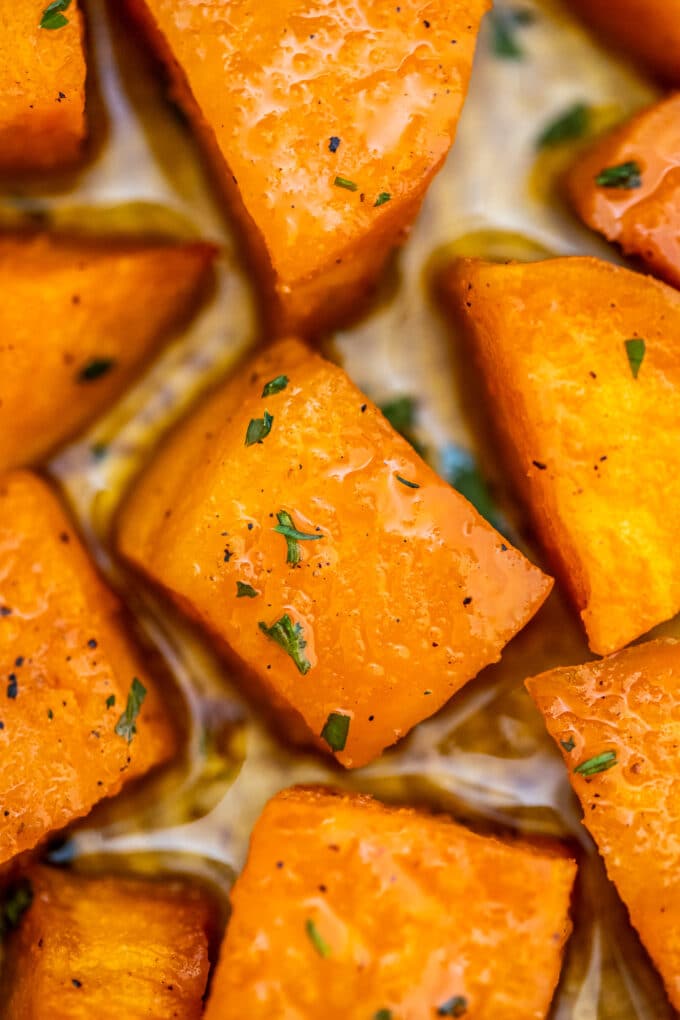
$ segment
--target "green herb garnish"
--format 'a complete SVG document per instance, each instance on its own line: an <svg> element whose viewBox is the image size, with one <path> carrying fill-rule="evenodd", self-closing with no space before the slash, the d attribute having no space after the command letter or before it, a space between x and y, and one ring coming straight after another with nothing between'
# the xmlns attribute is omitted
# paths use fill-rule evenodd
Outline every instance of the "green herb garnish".
<svg viewBox="0 0 680 1020"><path fill-rule="evenodd" d="M261 631L269 638L278 644L292 659L300 673L304 675L309 672L311 665L304 654L306 643L303 636L303 630L301 624L296 621L295 625L288 614L284 614L280 619L270 626L261 621L258 624Z"/></svg>
<svg viewBox="0 0 680 1020"><path fill-rule="evenodd" d="M4 936L10 931L18 927L22 917L33 901L33 890L30 881L23 879L12 884L5 890L0 907L0 937Z"/></svg>
<svg viewBox="0 0 680 1020"><path fill-rule="evenodd" d="M570 736L567 741L560 741L561 746L565 751L570 752L574 749L575 745L574 739Z"/></svg>
<svg viewBox="0 0 680 1020"><path fill-rule="evenodd" d="M397 473L395 472L396 477L399 482L405 486L414 489L420 488L419 483L407 480Z"/></svg>
<svg viewBox="0 0 680 1020"><path fill-rule="evenodd" d="M246 432L245 445L249 446L261 443L270 433L274 418L269 412L265 410L262 418L251 419Z"/></svg>
<svg viewBox="0 0 680 1020"><path fill-rule="evenodd" d="M536 143L538 148L545 148L554 147L568 141L582 137L588 129L590 122L590 108L582 102L577 102L555 118L539 135Z"/></svg>
<svg viewBox="0 0 680 1020"><path fill-rule="evenodd" d="M54 0L43 10L39 28L53 30L63 27L69 23L69 19L64 16L63 12L69 8L71 0Z"/></svg>
<svg viewBox="0 0 680 1020"><path fill-rule="evenodd" d="M466 1013L468 1005L467 999L462 996L455 996L438 1006L437 1013L438 1016L461 1017Z"/></svg>
<svg viewBox="0 0 680 1020"><path fill-rule="evenodd" d="M637 379L646 351L646 344L644 339L640 338L631 338L624 342L629 363L633 378Z"/></svg>
<svg viewBox="0 0 680 1020"><path fill-rule="evenodd" d="M269 396L277 394L286 388L290 379L285 375L279 375L265 384L261 395L263 398Z"/></svg>
<svg viewBox="0 0 680 1020"><path fill-rule="evenodd" d="M617 755L615 751L606 751L583 762L576 766L574 770L577 773L586 776L590 776L605 771L614 766L617 762Z"/></svg>
<svg viewBox="0 0 680 1020"><path fill-rule="evenodd" d="M78 382L91 382L99 379L108 373L115 365L115 360L110 358L94 358L82 367L77 376Z"/></svg>
<svg viewBox="0 0 680 1020"><path fill-rule="evenodd" d="M642 186L641 169L637 161L629 161L602 169L595 178L596 183L599 187L631 190Z"/></svg>
<svg viewBox="0 0 680 1020"><path fill-rule="evenodd" d="M333 751L341 751L345 748L350 726L351 717L347 714L335 712L331 712L328 717L321 732L321 736Z"/></svg>
<svg viewBox="0 0 680 1020"><path fill-rule="evenodd" d="M375 1012L373 1016L373 1020L392 1020L393 1015L391 1009L382 1008Z"/></svg>
<svg viewBox="0 0 680 1020"><path fill-rule="evenodd" d="M358 190L358 185L354 182L346 178L340 176L336 176L333 183L337 187L345 189L354 192Z"/></svg>
<svg viewBox="0 0 680 1020"><path fill-rule="evenodd" d="M106 698L106 707L107 709L113 707L115 704L116 699L114 694L112 694Z"/></svg>
<svg viewBox="0 0 680 1020"><path fill-rule="evenodd" d="M449 443L442 449L439 469L439 473L474 506L476 510L500 532L507 535L509 528L508 523L496 508L488 485L482 475L474 457L469 451L455 444Z"/></svg>
<svg viewBox="0 0 680 1020"><path fill-rule="evenodd" d="M260 593L250 585L240 581L236 581L237 594L237 598L247 597L248 598L256 598Z"/></svg>
<svg viewBox="0 0 680 1020"><path fill-rule="evenodd" d="M295 527L292 517L287 511L281 510L277 515L278 524L272 529L276 532L282 535L286 538L287 548L287 558L286 562L290 564L297 564L300 560L300 550L298 544L299 541L310 541L319 540L324 536L320 534L311 534L302 532Z"/></svg>
<svg viewBox="0 0 680 1020"><path fill-rule="evenodd" d="M146 689L137 677L133 678L130 690L128 694L126 706L115 727L115 733L125 739L130 743L137 731L136 726L136 721L147 693Z"/></svg>
<svg viewBox="0 0 680 1020"><path fill-rule="evenodd" d="M524 53L516 38L517 29L532 23L534 19L532 12L526 9L499 8L494 7L488 16L492 33L492 50L494 55L502 59L513 60L522 60Z"/></svg>
<svg viewBox="0 0 680 1020"><path fill-rule="evenodd" d="M380 410L396 431L400 433L421 456L425 456L425 448L417 439L412 431L415 425L416 409L417 405L414 398L405 395L397 397L380 406Z"/></svg>
<svg viewBox="0 0 680 1020"><path fill-rule="evenodd" d="M321 936L314 922L309 918L305 924L305 930L316 951L324 958L329 958L331 954L331 950L329 945Z"/></svg>
<svg viewBox="0 0 680 1020"><path fill-rule="evenodd" d="M391 194L386 192L381 192L377 197L374 203L374 207L378 207L385 204L391 200Z"/></svg>

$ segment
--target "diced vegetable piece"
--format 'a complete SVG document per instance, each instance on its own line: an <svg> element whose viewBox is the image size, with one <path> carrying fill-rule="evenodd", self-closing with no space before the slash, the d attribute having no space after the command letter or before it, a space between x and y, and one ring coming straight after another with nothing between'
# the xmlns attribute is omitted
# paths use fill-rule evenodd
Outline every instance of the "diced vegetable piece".
<svg viewBox="0 0 680 1020"><path fill-rule="evenodd" d="M91 878L39 867L28 875L34 898L8 941L0 992L5 1020L85 1020L168 1020L172 1017L193 1020L200 1019L209 968L208 945L215 923L215 909L204 892L177 881L160 882L118 877Z"/></svg>
<svg viewBox="0 0 680 1020"><path fill-rule="evenodd" d="M644 110L599 140L581 155L566 179L569 198L577 213L590 227L601 232L609 240L619 243L626 254L639 256L652 272L680 288L680 94L676 94Z"/></svg>
<svg viewBox="0 0 680 1020"><path fill-rule="evenodd" d="M2 5L0 40L0 173L18 173L50 170L74 164L80 156L86 134L85 101L86 62L83 45L84 25L80 0L72 0L61 16L65 24L44 15L50 0Z"/></svg>
<svg viewBox="0 0 680 1020"><path fill-rule="evenodd" d="M292 339L272 346L218 390L167 441L124 503L119 524L119 546L124 555L168 592L180 605L229 647L247 668L246 687L270 703L278 730L310 737L349 768L365 764L444 704L466 681L499 656L504 645L537 611L552 583L494 531L464 498L438 477L340 370ZM261 443L245 444L248 423L266 411L273 417L271 429ZM286 388L263 398L268 382L285 374ZM239 599L237 581L251 586L258 597ZM349 717L349 725L328 720L333 714Z"/></svg>
<svg viewBox="0 0 680 1020"><path fill-rule="evenodd" d="M0 762L0 863L34 846L50 833L86 814L96 802L119 791L124 782L172 756L176 742L158 694L145 671L142 654L133 646L124 628L119 602L97 574L68 518L47 485L31 473L17 471L0 477ZM130 724L118 724L124 716Z"/></svg>
<svg viewBox="0 0 680 1020"><path fill-rule="evenodd" d="M568 0L569 6L583 17L584 21L602 35L604 39L622 50L646 67L648 71L670 84L680 85L680 0L586 0Z"/></svg>
<svg viewBox="0 0 680 1020"><path fill-rule="evenodd" d="M0 376L3 381L0 408L0 470L35 462L91 421L120 395L147 359L166 341L173 326L193 309L215 251L209 244L146 245L112 242L108 248L81 241L68 242L43 236L31 238L7 236L0 238L0 280L4 299L0 303Z"/></svg>
<svg viewBox="0 0 680 1020"><path fill-rule="evenodd" d="M453 265L444 282L445 298L469 336L486 378L494 418L518 487L532 513L538 534L581 612L592 650L602 655L614 651L680 610L680 480L675 469L680 433L680 294L652 279L592 258L564 258L529 264L494 265L467 259Z"/></svg>
<svg viewBox="0 0 680 1020"><path fill-rule="evenodd" d="M526 685L543 716L550 734L561 748L571 781L584 809L584 822L600 849L609 874L628 908L632 922L663 977L672 1003L680 1010L680 889L676 878L680 869L680 758L680 641L657 640L626 649L604 660L573 667L554 669L526 681Z"/></svg>
<svg viewBox="0 0 680 1020"><path fill-rule="evenodd" d="M396 1017L463 1016L472 1020L541 1020L546 1016L558 979L563 949L571 929L568 910L576 863L561 854L473 834L445 817L386 807L369 797L298 788L282 792L268 804L253 832L248 862L232 893L232 913L212 987L205 1020L266 1020L273 1016L295 1015L300 1020L317 1020L320 1008L326 1020L367 1020L385 1011Z"/></svg>
<svg viewBox="0 0 680 1020"><path fill-rule="evenodd" d="M349 7L341 0L311 6L304 0L268 4L258 0L213 0L191 5L182 0L126 0L169 69L176 97L185 109L215 166L229 203L245 235L267 297L269 329L279 335L315 331L355 314L375 283L392 248L403 241L431 181L451 146L467 88L479 24L490 0L432 0L425 4L412 0L390 5L380 0L360 0Z"/></svg>

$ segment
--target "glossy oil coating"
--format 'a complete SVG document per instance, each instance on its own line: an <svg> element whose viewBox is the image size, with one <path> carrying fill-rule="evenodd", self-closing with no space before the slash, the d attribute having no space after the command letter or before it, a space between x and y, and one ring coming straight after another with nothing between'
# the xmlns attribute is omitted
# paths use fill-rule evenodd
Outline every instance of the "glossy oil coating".
<svg viewBox="0 0 680 1020"><path fill-rule="evenodd" d="M510 466L543 543L571 591L586 628L591 649L601 655L614 651L680 610L680 481L675 467L680 436L680 294L658 281L592 258L566 258L526 264L497 265L466 259L454 264L444 280L445 299L469 337L487 382L494 420ZM636 379L629 361L625 340L644 339L647 349Z"/></svg>
<svg viewBox="0 0 680 1020"><path fill-rule="evenodd" d="M577 213L588 225L604 234L608 240L617 242L627 254L639 256L652 272L680 288L680 94L675 94L637 114L584 152L566 178L568 196ZM633 162L640 170L640 187L618 188L597 186L596 179L603 169L618 166Z"/></svg>
<svg viewBox="0 0 680 1020"><path fill-rule="evenodd" d="M46 868L35 868L29 875L34 897L18 931L8 940L1 992L4 1020L199 1020L208 974L208 936L213 923L213 908L204 894L179 882L153 882L112 877L92 879Z"/></svg>
<svg viewBox="0 0 680 1020"><path fill-rule="evenodd" d="M47 170L71 165L78 159L86 133L85 108L85 88L86 66L83 45L84 25L80 0L73 0L66 13L68 24L55 30L40 28L40 21L49 0L0 0L0 172L11 172Z"/></svg>
<svg viewBox="0 0 680 1020"><path fill-rule="evenodd" d="M677 879L680 866L680 642L671 639L654 641L625 650L604 660L576 667L552 670L525 682L563 754L571 782L584 808L584 822L599 847L609 874L629 910L631 919L665 982L671 1002L680 1010L680 890ZM577 766L607 752L615 752L616 762L604 771L585 776L574 771Z"/></svg>
<svg viewBox="0 0 680 1020"><path fill-rule="evenodd" d="M418 210L428 184L450 148L467 88L479 22L490 3L486 0L351 0L262 2L258 0L211 0L199 3L182 0L127 0L127 5L141 21L170 70L178 100L184 106L215 161L259 266L276 298L269 326L280 334L311 330L356 310L356 303L376 278L392 247L402 239ZM354 190L333 183L344 178Z"/></svg>
<svg viewBox="0 0 680 1020"><path fill-rule="evenodd" d="M568 0L568 5L609 42L617 46L644 65L648 71L671 84L680 85L680 0Z"/></svg>
<svg viewBox="0 0 680 1020"><path fill-rule="evenodd" d="M329 1020L363 1020L388 1015L393 1020L430 1020L437 1016L463 1016L468 1020L540 1020L546 1016L558 978L563 948L571 929L568 912L576 865L567 858L473 834L442 816L428 816L409 809L391 809L366 796L338 795L322 790L290 789L271 800L254 829L247 864L232 893L232 914L212 988L205 1020L262 1020L274 1016L294 1020L316 1020L320 1012Z"/></svg>
<svg viewBox="0 0 680 1020"><path fill-rule="evenodd" d="M340 369L290 339L273 346L224 385L165 444L122 507L118 541L123 554L168 591L179 604L231 647L278 711L277 728L289 728L296 715L317 742L330 713L343 713L351 718L346 747L337 757L348 767L365 764L445 703L458 688L499 656L504 645L539 608L552 583L486 523L466 500L435 475ZM309 670L304 676L287 653L259 627L271 627L285 615L301 628ZM274 530L279 512L287 512L298 530L315 537L298 542L299 564L287 563L287 539ZM263 420L265 410L273 417L270 433L259 443L244 445L250 420ZM289 380L284 390L263 399L263 384L284 374ZM255 597L237 597L237 582L251 586Z"/></svg>
<svg viewBox="0 0 680 1020"><path fill-rule="evenodd" d="M0 863L35 845L50 833L86 814L96 802L119 791L124 782L172 756L176 740L136 648L125 633L118 601L97 575L68 518L46 484L28 471L5 474L0 480L0 755ZM130 744L114 730L125 708L133 678L138 677L148 692L137 721L137 733Z"/></svg>
<svg viewBox="0 0 680 1020"><path fill-rule="evenodd" d="M0 377L3 381L0 408L0 470L35 462L89 423L119 396L148 358L166 341L173 326L193 309L215 252L211 245L203 243L170 245L129 243L98 247L86 241L68 241L42 236L32 238L7 236L0 239L0 284L4 296L0 306Z"/></svg>

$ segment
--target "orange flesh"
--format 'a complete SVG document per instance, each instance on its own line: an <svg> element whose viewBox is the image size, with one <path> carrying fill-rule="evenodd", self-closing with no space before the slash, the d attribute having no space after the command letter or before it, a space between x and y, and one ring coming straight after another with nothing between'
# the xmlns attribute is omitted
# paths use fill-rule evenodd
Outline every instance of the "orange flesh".
<svg viewBox="0 0 680 1020"><path fill-rule="evenodd" d="M173 755L176 740L139 654L124 632L119 602L97 575L67 517L47 485L29 472L13 472L0 478L0 723L0 757L4 765L0 776L0 863L37 844L48 835L86 814L99 799L117 793L125 781L141 774ZM131 745L114 731L135 675L148 690ZM116 704L106 706L112 696Z"/></svg>
<svg viewBox="0 0 680 1020"><path fill-rule="evenodd" d="M458 996L466 1002L465 1020L542 1020L546 1015L559 974L563 947L571 929L567 911L576 868L573 860L540 852L520 843L507 844L474 834L446 819L387 807L365 796L337 795L321 790L291 789L271 800L254 829L247 864L232 893L233 910L212 987L205 1020L262 1020L274 1016L314 1020L321 1014L329 1020L365 1020L388 1008L394 1020L432 1020L438 1008ZM308 935L309 921L327 949L323 956Z"/></svg>
<svg viewBox="0 0 680 1020"><path fill-rule="evenodd" d="M202 1014L202 1000L208 977L208 935L212 925L212 908L205 895L182 884L129 880L115 877L92 879L39 867L29 874L34 899L18 930L8 941L1 990L4 1020L171 1020L199 1020Z"/></svg>
<svg viewBox="0 0 680 1020"><path fill-rule="evenodd" d="M166 589L181 606L230 646L278 713L277 727L292 729L303 719L310 738L327 750L319 737L329 714L337 712L351 717L347 745L337 758L349 768L365 764L445 703L458 688L499 656L504 645L539 608L552 583L486 523L468 503L429 468L340 370L292 339L273 346L220 388L166 443L123 505L118 542L124 555ZM260 630L260 622L270 627L285 614L302 627L310 670L303 676L287 653ZM299 531L323 537L297 543L302 561L295 567L287 563L287 540L273 530L280 510L288 511ZM269 435L260 444L244 446L248 423L268 410L275 418ZM281 393L262 399L263 384L284 373L290 382ZM237 581L251 585L258 597L237 597Z"/></svg>
<svg viewBox="0 0 680 1020"><path fill-rule="evenodd" d="M431 180L451 146L467 88L479 24L489 0L405 0L400 5L368 0L350 4L333 0L312 10L304 0L284 0L275 4L252 0L218 0L188 5L180 0L128 0L128 6L141 22L170 71L176 93L212 157L259 268L275 295L269 321L278 335L315 329L356 310L356 305L378 275L392 247L403 240ZM333 184L337 176L356 184L354 192ZM330 151L332 137L340 139L336 152ZM375 206L383 192L391 199Z"/></svg>
<svg viewBox="0 0 680 1020"><path fill-rule="evenodd" d="M671 1003L680 1010L680 889L676 880L680 866L680 767L677 760L680 743L680 641L657 640L625 650L605 660L580 666L552 670L525 682L545 721L549 731L560 747L569 771L570 781L584 808L584 823L595 840L634 924L665 982ZM586 777L574 772L575 766L607 751L616 752L616 763L605 771Z"/></svg>
<svg viewBox="0 0 680 1020"><path fill-rule="evenodd" d="M73 0L66 13L68 24L56 30L40 29L42 13L48 5L48 0L3 0L0 4L0 123L0 172L10 173L53 169L74 163L80 155L86 132L85 111L85 83L86 69L83 45L84 23L79 0Z"/></svg>
<svg viewBox="0 0 680 1020"><path fill-rule="evenodd" d="M653 272L675 286L680 286L680 94L676 94L641 112L603 138L581 156L566 178L566 185L570 201L581 218L592 228L601 232L608 240L617 242L627 254L639 256ZM597 186L595 178L604 169L627 163L636 162L641 171L641 187L626 189Z"/></svg>
<svg viewBox="0 0 680 1020"><path fill-rule="evenodd" d="M0 279L4 296L0 306L0 376L3 381L0 409L0 470L35 462L89 423L131 383L145 361L167 340L170 329L193 308L213 257L215 248L208 244L164 245L114 244L106 248L79 241L63 241L45 236L31 238L7 236L0 238ZM86 382L80 376L87 366L102 358L113 363L101 376Z"/></svg>
<svg viewBox="0 0 680 1020"><path fill-rule="evenodd" d="M591 258L565 258L528 264L495 265L466 259L454 264L445 279L445 298L469 337L485 377L498 433L507 450L507 459L543 543L580 608L592 651L602 654L614 651L680 610L680 481L672 468L677 458L680 415L680 297L675 290L644 276ZM638 337L646 341L646 354L637 378L633 377L624 341ZM663 486L663 511L658 502L659 484Z"/></svg>

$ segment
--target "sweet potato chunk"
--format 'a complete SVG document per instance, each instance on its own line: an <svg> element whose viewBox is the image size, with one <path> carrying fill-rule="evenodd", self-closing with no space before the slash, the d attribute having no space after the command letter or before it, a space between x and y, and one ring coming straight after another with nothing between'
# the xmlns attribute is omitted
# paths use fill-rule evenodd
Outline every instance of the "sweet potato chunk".
<svg viewBox="0 0 680 1020"><path fill-rule="evenodd" d="M570 932L569 899L576 868L572 860L518 843L508 844L472 833L444 817L427 816L410 809L389 808L368 797L308 789L289 789L269 802L253 833L248 862L232 893L233 909L207 1009L206 1020L257 1020L286 1015L317 1020L320 1008L327 1020L358 1020L407 1017L464 1016L468 1020L538 1020L545 1017L559 976L563 947Z"/></svg>
<svg viewBox="0 0 680 1020"><path fill-rule="evenodd" d="M577 213L590 227L601 232L608 240L617 242L627 254L639 256L653 273L680 288L680 94L676 94L646 109L598 141L580 157L566 179L568 195Z"/></svg>
<svg viewBox="0 0 680 1020"><path fill-rule="evenodd" d="M577 0L568 0L570 7L580 14L586 22L602 35L605 39L626 52L646 67L648 71L671 84L680 85L680 0Z"/></svg>
<svg viewBox="0 0 680 1020"><path fill-rule="evenodd" d="M0 470L34 462L90 422L120 395L142 365L168 337L171 327L192 309L215 250L207 244L95 246L86 242L68 242L45 237L0 237L0 280L4 297L0 305L0 377L3 381L0 408Z"/></svg>
<svg viewBox="0 0 680 1020"><path fill-rule="evenodd" d="M305 0L265 3L260 0L213 0L190 5L181 0L126 0L170 70L177 99L186 110L213 161L269 296L269 328L279 335L316 330L352 312L375 281L391 249L403 239L418 210L429 183L450 149L468 84L477 31L490 0L405 0L400 4L362 0L349 6L341 0L310 6Z"/></svg>
<svg viewBox="0 0 680 1020"><path fill-rule="evenodd" d="M178 882L161 883L116 877L88 878L40 867L29 875L34 899L8 943L1 990L5 1020L165 1020L200 1020L209 967L208 942L213 923L213 908L205 893Z"/></svg>
<svg viewBox="0 0 680 1020"><path fill-rule="evenodd" d="M167 759L174 752L175 740L156 691L146 674L141 656L126 636L117 599L98 576L65 513L46 484L29 472L13 472L0 477L0 717L0 863L35 845L49 833L86 814L97 801L119 791L124 781ZM123 718L128 707L131 713L128 722Z"/></svg>
<svg viewBox="0 0 680 1020"><path fill-rule="evenodd" d="M630 648L603 660L576 667L555 669L528 680L525 684L544 717L548 730L563 752L571 783L584 809L584 822L599 847L609 874L630 912L631 920L664 979L671 1002L680 1010L680 891L677 880L680 858L680 642L666 638Z"/></svg>
<svg viewBox="0 0 680 1020"><path fill-rule="evenodd" d="M166 443L123 505L118 539L123 554L164 588L187 611L229 646L250 671L249 689L263 694L276 714L277 728L304 732L349 768L368 762L437 709L484 666L498 658L505 643L536 613L552 582L503 541L464 498L437 477L340 370L292 339L271 347L218 390Z"/></svg>
<svg viewBox="0 0 680 1020"><path fill-rule="evenodd" d="M509 461L543 543L570 590L583 618L592 650L601 654L614 651L680 610L680 479L674 468L680 436L680 294L649 278L591 258L565 258L529 264L493 265L468 259L454 264L445 280L445 296L469 335L488 383L493 411Z"/></svg>
<svg viewBox="0 0 680 1020"><path fill-rule="evenodd" d="M52 17L45 13L50 0L23 0L15 4L5 0L0 7L0 173L50 170L70 165L78 159L86 133L85 106L85 83L86 69L83 42L84 27L80 0L72 0L60 21L57 10Z"/></svg>

